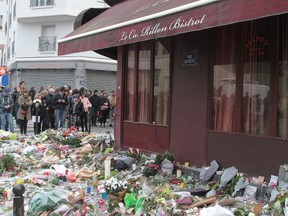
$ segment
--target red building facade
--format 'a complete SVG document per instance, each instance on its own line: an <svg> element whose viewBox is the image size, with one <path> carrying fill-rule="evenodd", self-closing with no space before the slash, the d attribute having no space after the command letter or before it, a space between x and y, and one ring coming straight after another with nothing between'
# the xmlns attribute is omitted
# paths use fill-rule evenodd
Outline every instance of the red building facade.
<svg viewBox="0 0 288 216"><path fill-rule="evenodd" d="M214 159L223 167L235 166L242 172L267 176L278 173L279 165L287 163L288 109L287 105L288 99L288 5L286 1L266 1L262 0L238 1L225 0L221 1L207 0L198 1L156 0L145 1L135 0L126 0L110 8L60 41L59 46L59 54L63 54L88 50L93 50L118 60L117 80L116 137L116 145L121 148L131 147L153 152L160 152L168 150L174 153L177 161L184 162L188 161L193 165L209 164Z"/></svg>

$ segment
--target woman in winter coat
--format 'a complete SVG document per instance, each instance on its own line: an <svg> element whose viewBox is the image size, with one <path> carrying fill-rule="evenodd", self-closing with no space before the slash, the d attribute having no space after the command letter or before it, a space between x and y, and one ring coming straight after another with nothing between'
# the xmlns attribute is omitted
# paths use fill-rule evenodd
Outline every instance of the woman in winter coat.
<svg viewBox="0 0 288 216"><path fill-rule="evenodd" d="M100 126L101 128L103 124L103 127L107 127L105 126L107 118L109 114L109 105L110 107L108 97L106 92L104 91L102 94L100 103L99 112L99 118Z"/></svg>
<svg viewBox="0 0 288 216"><path fill-rule="evenodd" d="M19 121L20 127L20 131L21 135L27 135L27 128L28 120L31 120L31 110L30 108L32 104L32 100L27 89L23 89L22 94L23 95L19 96L18 103L19 107L17 113L17 118Z"/></svg>
<svg viewBox="0 0 288 216"><path fill-rule="evenodd" d="M88 98L86 97L85 92L81 92L81 97L80 95L81 101L83 104L84 111L81 116L82 132L84 132L84 126L85 128L85 132L89 132L88 127L88 112L89 110L92 106Z"/></svg>

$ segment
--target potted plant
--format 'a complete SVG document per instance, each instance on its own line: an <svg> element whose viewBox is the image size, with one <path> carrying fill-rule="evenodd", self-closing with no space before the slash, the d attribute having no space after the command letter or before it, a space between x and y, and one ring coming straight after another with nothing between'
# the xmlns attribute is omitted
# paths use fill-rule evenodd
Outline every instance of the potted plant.
<svg viewBox="0 0 288 216"><path fill-rule="evenodd" d="M0 172L9 171L13 170L16 165L17 165L13 156L9 154L5 154L0 157Z"/></svg>

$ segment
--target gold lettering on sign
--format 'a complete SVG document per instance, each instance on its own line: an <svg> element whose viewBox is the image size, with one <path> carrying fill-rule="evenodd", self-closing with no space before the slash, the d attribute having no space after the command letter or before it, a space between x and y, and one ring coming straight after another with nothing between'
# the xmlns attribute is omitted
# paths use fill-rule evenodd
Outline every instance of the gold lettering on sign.
<svg viewBox="0 0 288 216"><path fill-rule="evenodd" d="M262 36L256 36L251 38L250 38L245 45L245 48L248 49L249 55L249 57L262 56L266 55L265 54L265 46L266 48L269 44L269 40Z"/></svg>

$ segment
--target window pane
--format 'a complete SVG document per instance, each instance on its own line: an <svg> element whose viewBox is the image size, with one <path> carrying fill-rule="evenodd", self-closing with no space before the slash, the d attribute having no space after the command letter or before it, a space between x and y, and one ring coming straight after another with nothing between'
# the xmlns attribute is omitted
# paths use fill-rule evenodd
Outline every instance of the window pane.
<svg viewBox="0 0 288 216"><path fill-rule="evenodd" d="M216 52L214 68L214 81L213 85L214 93L214 100L212 120L212 125L214 130L229 131L233 131L234 116L235 108L235 102L236 80L236 73L234 61L234 47L235 43L234 36L235 38L234 30L235 32L234 26L226 26L228 27L223 27L217 30L216 48Z"/></svg>
<svg viewBox="0 0 288 216"><path fill-rule="evenodd" d="M288 135L288 40L287 42L288 35L288 31L287 27L288 23L288 16L286 15L287 16L283 16L280 22L280 47L279 60L280 58L279 67L279 86L278 119L278 135L279 137L287 139Z"/></svg>
<svg viewBox="0 0 288 216"><path fill-rule="evenodd" d="M270 67L269 52L271 40L269 33L271 26L269 26L269 22L257 21L246 23L245 42L245 58L243 78L243 86L242 127L243 133L264 135L268 134L268 112L269 102L270 80Z"/></svg>
<svg viewBox="0 0 288 216"><path fill-rule="evenodd" d="M137 95L138 93L137 102L137 121L142 122L148 123L149 121L149 95L151 94L150 85L150 75L151 71L150 70L151 66L150 62L151 58L151 47L149 43L145 43L141 43L139 48L139 52L138 73L138 90Z"/></svg>
<svg viewBox="0 0 288 216"><path fill-rule="evenodd" d="M153 98L153 118L152 120L154 124L167 125L168 125L168 118L169 96L169 90L170 78L169 65L170 55L168 50L167 49L168 44L169 46L168 40L160 40L162 41L157 41L155 44L155 57L154 80L154 84L153 89L154 93Z"/></svg>
<svg viewBox="0 0 288 216"><path fill-rule="evenodd" d="M132 121L133 120L133 116L134 94L134 83L135 77L134 79L135 69L135 52L134 45L129 45L128 52L128 69L126 83L126 91L125 102L126 100L125 108L126 106L125 113L125 119L128 120Z"/></svg>

